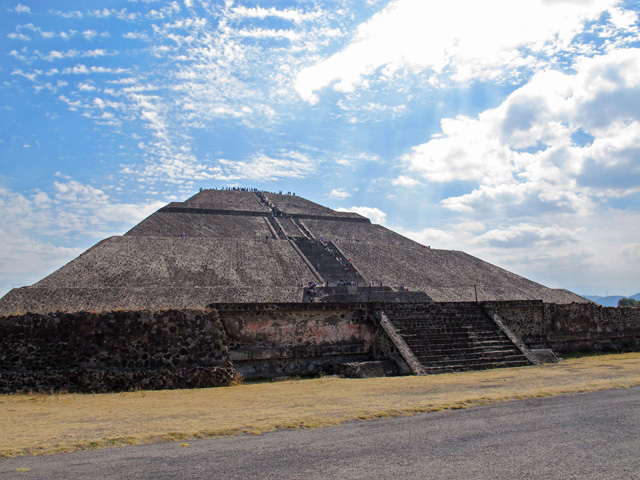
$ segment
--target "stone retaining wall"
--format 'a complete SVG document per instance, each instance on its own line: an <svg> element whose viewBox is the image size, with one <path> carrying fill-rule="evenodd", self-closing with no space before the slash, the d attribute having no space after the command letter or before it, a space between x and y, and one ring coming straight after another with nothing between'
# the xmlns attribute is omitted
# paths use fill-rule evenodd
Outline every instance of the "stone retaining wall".
<svg viewBox="0 0 640 480"><path fill-rule="evenodd" d="M594 303L546 304L540 301L514 301L510 302L483 302L485 308L498 314L511 330L531 348L551 348L556 352L584 351L640 351L640 308L624 308L604 307Z"/></svg>
<svg viewBox="0 0 640 480"><path fill-rule="evenodd" d="M222 304L211 305L218 311L228 337L230 351L235 369L247 378L282 376L293 374L303 374L332 373L337 364L373 360L373 324L368 315L365 304L339 304L307 303L301 304L226 305Z"/></svg>
<svg viewBox="0 0 640 480"><path fill-rule="evenodd" d="M30 314L0 318L0 392L67 390L73 392L100 392L138 389L189 388L228 385L235 375L229 356L226 335L216 312L204 311L169 311L154 312L147 311L125 312L54 314L38 315Z"/></svg>
<svg viewBox="0 0 640 480"><path fill-rule="evenodd" d="M395 351L393 342L373 317L386 306L375 302L329 303L311 303L213 304L202 310L129 311L34 314L0 317L0 393L23 391L41 391L102 392L138 389L188 388L227 385L236 377L236 370L249 378L339 372L342 364L392 359L405 368ZM497 313L505 324L531 348L551 348L560 352L575 350L617 351L640 350L640 309L607 308L592 304L553 305L537 301L485 302L484 309ZM457 315L465 315L464 305L459 303L443 304L417 302L398 307L399 318L427 305L434 319L438 319L442 309L455 308Z"/></svg>
<svg viewBox="0 0 640 480"><path fill-rule="evenodd" d="M340 364L373 360L381 349L374 347L375 324L371 319L366 304L298 303L265 303L261 304L219 304L203 310L129 311L34 314L0 317L0 393L34 391L106 392L139 389L193 388L229 385L238 373L250 378L339 372Z"/></svg>

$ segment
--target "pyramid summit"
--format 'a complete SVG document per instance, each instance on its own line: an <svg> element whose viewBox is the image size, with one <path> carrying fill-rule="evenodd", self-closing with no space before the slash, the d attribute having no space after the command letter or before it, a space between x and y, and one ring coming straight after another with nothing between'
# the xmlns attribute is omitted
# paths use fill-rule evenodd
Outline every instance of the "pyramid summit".
<svg viewBox="0 0 640 480"><path fill-rule="evenodd" d="M0 314L123 310L193 309L219 303L263 303L334 302L360 300L404 301L419 298L423 301L440 302L534 300L555 304L586 303L586 299L565 290L551 289L459 251L435 249L421 245L356 213L335 211L294 194L271 193L249 188L205 189L183 202L172 202L155 212L123 235L107 238L89 249L74 260L32 286L14 289L0 300ZM317 286L310 293L309 284Z"/></svg>

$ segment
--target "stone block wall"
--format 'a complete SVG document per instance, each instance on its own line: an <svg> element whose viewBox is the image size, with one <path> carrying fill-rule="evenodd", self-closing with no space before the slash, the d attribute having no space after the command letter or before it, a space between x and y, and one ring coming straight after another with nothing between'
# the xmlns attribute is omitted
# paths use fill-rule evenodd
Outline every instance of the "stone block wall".
<svg viewBox="0 0 640 480"><path fill-rule="evenodd" d="M463 304L419 302L398 305L369 302L339 303L311 303L213 304L202 310L125 311L34 314L0 317L0 393L20 391L41 391L102 392L138 389L188 388L229 385L238 372L248 378L340 372L341 365L378 360L393 360L403 368L392 341L375 319L376 313L384 308L393 308L397 318L411 318L427 307L434 319L446 323L450 321L451 307L455 307L456 315L466 315ZM485 302L482 307L498 314L506 325L531 348L551 348L559 352L575 350L617 351L640 350L640 309L607 308L592 304L553 305L537 301L513 301L509 302Z"/></svg>
<svg viewBox="0 0 640 480"><path fill-rule="evenodd" d="M366 304L344 304L310 303L304 304L265 304L257 305L237 304L229 305L217 304L212 306L219 311L221 321L227 333L231 357L237 371L246 377L273 377L294 374L316 374L321 372L332 373L335 366L343 363L373 360L373 323L366 312Z"/></svg>
<svg viewBox="0 0 640 480"><path fill-rule="evenodd" d="M531 348L551 348L557 352L584 351L640 351L640 308L623 308L605 307L592 303L548 304L538 301L513 301L511 302L483 302L485 308L498 314L512 331Z"/></svg>
<svg viewBox="0 0 640 480"><path fill-rule="evenodd" d="M125 390L205 387L230 384L235 374L229 357L226 335L216 312L206 311L150 311L91 313L82 312L70 314L60 313L40 315L30 314L0 318L0 392L67 390L73 392L100 392Z"/></svg>
<svg viewBox="0 0 640 480"><path fill-rule="evenodd" d="M121 311L34 314L0 317L0 393L34 391L106 392L139 389L194 388L228 385L241 374L247 378L271 377L339 372L342 364L388 358L374 344L380 336L366 304L288 303L236 304L216 304L205 310Z"/></svg>

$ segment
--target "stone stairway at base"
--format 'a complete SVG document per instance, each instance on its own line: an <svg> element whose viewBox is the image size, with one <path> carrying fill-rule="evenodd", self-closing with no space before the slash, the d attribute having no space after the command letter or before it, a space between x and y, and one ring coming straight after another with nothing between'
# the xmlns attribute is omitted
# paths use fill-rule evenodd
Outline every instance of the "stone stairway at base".
<svg viewBox="0 0 640 480"><path fill-rule="evenodd" d="M299 239L294 242L322 277L330 286L335 285L341 282L356 282L362 286L366 281L355 269L352 265L348 264L347 259L344 259L336 249L332 242L327 242L327 251L320 242L307 239Z"/></svg>
<svg viewBox="0 0 640 480"><path fill-rule="evenodd" d="M387 304L384 309L388 317L422 365L425 373L440 373L506 367L526 366L531 364L523 354L482 310L479 305L471 303L435 303L431 304Z"/></svg>

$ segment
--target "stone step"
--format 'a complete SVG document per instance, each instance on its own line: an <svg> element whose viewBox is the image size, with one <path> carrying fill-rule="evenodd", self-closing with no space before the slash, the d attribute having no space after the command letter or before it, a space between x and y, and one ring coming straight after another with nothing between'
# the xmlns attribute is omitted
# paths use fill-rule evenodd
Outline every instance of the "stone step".
<svg viewBox="0 0 640 480"><path fill-rule="evenodd" d="M514 362L485 363L472 365L460 365L452 364L444 366L428 367L430 366L423 366L423 371L428 374L451 373L464 371L481 370L496 368L508 368L530 366L529 362L523 361Z"/></svg>
<svg viewBox="0 0 640 480"><path fill-rule="evenodd" d="M509 340L503 341L502 340L493 342L475 342L468 339L464 340L457 339L456 341L449 341L443 340L432 342L428 339L418 340L404 338L407 345L414 349L445 350L451 350L464 348L467 349L494 349L498 350L511 349L517 348Z"/></svg>
<svg viewBox="0 0 640 480"><path fill-rule="evenodd" d="M506 354L511 353L519 354L521 352L512 346L505 346L502 348L497 348L494 346L483 346L471 345L466 348L462 348L450 347L445 345L435 346L412 346L408 344L408 345L416 355L445 355L454 352L463 351L467 354L484 353L497 352Z"/></svg>
<svg viewBox="0 0 640 480"><path fill-rule="evenodd" d="M387 315L414 354L429 373L529 365L528 361L511 341L501 331L494 322L483 313L479 306L466 304L428 305L393 305L386 309Z"/></svg>
<svg viewBox="0 0 640 480"><path fill-rule="evenodd" d="M502 362L523 361L521 355L477 355L473 356L461 355L437 356L422 356L418 355L416 356L423 365L437 365L455 363L465 364L470 363Z"/></svg>
<svg viewBox="0 0 640 480"><path fill-rule="evenodd" d="M467 319L464 322L460 319L455 319L423 321L419 322L415 321L399 321L394 318L394 324L403 329L438 330L444 330L454 328L461 329L468 328L466 329L480 327L487 328L488 326L485 321L479 322L474 322Z"/></svg>
<svg viewBox="0 0 640 480"><path fill-rule="evenodd" d="M302 253L326 281L332 283L337 283L341 281L362 283L364 285L365 281L351 265L347 264L345 260L337 251L334 245L330 241L326 244L334 251L332 252L325 251L323 246L314 245L311 240L304 239L294 241Z"/></svg>

